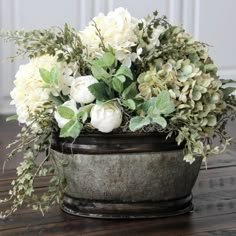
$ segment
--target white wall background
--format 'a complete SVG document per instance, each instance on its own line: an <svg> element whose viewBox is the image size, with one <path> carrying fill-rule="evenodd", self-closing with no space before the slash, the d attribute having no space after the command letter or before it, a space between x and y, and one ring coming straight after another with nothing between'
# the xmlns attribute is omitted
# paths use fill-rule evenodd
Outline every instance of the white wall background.
<svg viewBox="0 0 236 236"><path fill-rule="evenodd" d="M224 78L231 78L236 80L236 13L235 15L236 4L236 0L42 0L38 1L34 0L0 0L0 29L23 29L28 30L38 28L44 28L52 26L62 26L66 22L78 29L82 29L92 17L100 12L108 13L106 12L120 6L126 8L136 17L141 18L157 9L162 14L166 15L173 24L182 24L186 30L194 35L195 39L203 41L215 46L210 49L211 55L219 67L219 74ZM8 61L0 64L0 114L14 113L14 107L9 106L10 98L9 94L13 86L14 75L20 62L11 63ZM2 59L14 54L14 45L1 42L0 43L0 58Z"/></svg>

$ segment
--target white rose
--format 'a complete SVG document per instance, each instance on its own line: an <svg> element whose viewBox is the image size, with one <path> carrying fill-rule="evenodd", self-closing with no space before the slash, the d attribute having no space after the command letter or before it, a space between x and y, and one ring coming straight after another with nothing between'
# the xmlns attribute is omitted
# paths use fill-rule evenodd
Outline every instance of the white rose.
<svg viewBox="0 0 236 236"><path fill-rule="evenodd" d="M70 120L63 118L57 111L54 113L54 117L58 124L59 129L60 128L63 128L69 121ZM76 106L76 102L73 100L69 100L71 101L68 101L61 105L67 107L71 109L75 112L75 115L77 115L78 111Z"/></svg>
<svg viewBox="0 0 236 236"><path fill-rule="evenodd" d="M89 91L88 87L93 84L98 82L94 77L89 75L90 76L82 76L75 79L74 80L71 85L71 89L70 92L71 98L72 98L77 102L81 104L85 104L93 102L95 99L94 95Z"/></svg>
<svg viewBox="0 0 236 236"><path fill-rule="evenodd" d="M120 106L115 102L108 102L110 103L96 104L91 110L91 114L90 112L91 120L91 125L96 128L100 131L104 133L108 133L112 131L113 129L117 128L121 125L122 119L122 112Z"/></svg>

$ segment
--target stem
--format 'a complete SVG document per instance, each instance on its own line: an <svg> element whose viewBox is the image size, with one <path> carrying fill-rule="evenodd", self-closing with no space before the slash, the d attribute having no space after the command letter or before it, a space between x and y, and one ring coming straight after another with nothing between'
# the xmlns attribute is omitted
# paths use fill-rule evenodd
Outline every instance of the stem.
<svg viewBox="0 0 236 236"><path fill-rule="evenodd" d="M94 24L94 26L96 30L101 41L102 46L105 51L106 49L106 45L105 47L103 36L102 37L101 32L97 25L97 23L93 20L92 20Z"/></svg>
<svg viewBox="0 0 236 236"><path fill-rule="evenodd" d="M48 154L46 156L40 164L35 173L33 177L32 176L32 180L33 182L35 178L42 167L48 159L50 155L51 151L51 140L50 138L50 143L48 149Z"/></svg>

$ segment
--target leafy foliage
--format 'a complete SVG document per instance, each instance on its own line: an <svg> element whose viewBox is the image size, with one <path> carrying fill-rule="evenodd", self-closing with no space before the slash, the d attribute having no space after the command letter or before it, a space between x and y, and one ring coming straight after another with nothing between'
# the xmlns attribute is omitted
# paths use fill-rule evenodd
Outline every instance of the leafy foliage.
<svg viewBox="0 0 236 236"><path fill-rule="evenodd" d="M23 56L27 55L31 58L41 56L46 54L53 55L58 55L59 61L65 61L68 63L72 62L76 62L78 66L80 74L85 74L88 70L87 64L83 55L84 47L78 34L75 30L66 24L63 29L56 27L50 29L38 30L34 30L26 32L22 30L18 31L0 32L0 37L6 38L6 41L14 42L18 47L15 57L10 57L11 60L14 60L16 56Z"/></svg>
<svg viewBox="0 0 236 236"><path fill-rule="evenodd" d="M89 89L91 93L95 96L98 101L107 101L111 100L116 97L118 92L118 96L122 93L125 87L125 82L126 82L130 83L133 79L133 75L131 71L127 66L123 65L119 65L119 64L113 53L109 51L110 52L105 52L102 56L94 60L90 61L91 66L91 70L94 77L100 81L100 82L89 86Z"/></svg>
<svg viewBox="0 0 236 236"><path fill-rule="evenodd" d="M143 111L144 117L137 116L132 118L130 121L130 125L129 127L131 131L135 131L143 127L152 123L155 123L159 125L164 129L167 125L167 121L166 120L162 115L170 115L175 110L174 105L170 98L169 93L166 91L162 91L157 97L153 98L150 99L142 104L142 106L141 110Z"/></svg>
<svg viewBox="0 0 236 236"><path fill-rule="evenodd" d="M24 158L17 170L17 179L12 182L13 187L8 200L12 200L13 204L10 210L1 214L5 216L12 214L24 203L43 212L48 210L51 204L59 203L65 186L65 180L57 174L57 168L50 153L52 134L56 131L60 137L71 137L75 139L83 132L97 132L91 124L93 107L102 104L116 104L115 109L108 106L108 111L103 107L101 116L105 114L116 114L119 120L115 122L115 132L166 132L169 136L175 134L178 145L185 143L184 160L191 163L198 154L206 159L211 154L217 154L224 150L230 144L231 138L227 136L225 129L227 122L236 118L236 99L232 94L235 90L230 84L235 82L231 80L220 80L217 74L217 67L208 54L208 45L194 40L182 27L174 26L168 23L165 17L159 17L157 10L152 16L141 20L132 30L134 42L129 42L130 47L120 47L119 42L113 47L105 42L99 27L95 21L93 23L95 35L101 40L95 55L91 56L88 49L82 42L82 35L66 24L64 29L54 28L47 30L20 31L1 33L1 36L19 46L16 55L27 55L31 58L36 58L47 54L55 56L68 67L68 73L64 71L63 80L59 79L59 68L56 66L50 70L39 68L43 88L49 89L48 102L41 107L37 107L33 114L29 111L31 123L25 125L14 143L15 147L9 156L8 160L12 158L16 152L24 152ZM62 93L62 86L69 90L73 88L79 93L88 97L93 102L78 102L74 106L74 110L63 104L73 98L69 92ZM37 177L48 175L52 178L49 182L48 192L40 196L34 195L34 183ZM38 154L47 150L47 155L41 163L37 164ZM60 118L65 120L65 125L59 127L59 123L54 116L55 111L59 114ZM218 137L223 146L215 146L212 140ZM84 77L82 82L74 85L72 81L78 77ZM121 120L120 113L124 114L121 126L117 128ZM96 81L89 84L85 77L90 77L91 81ZM55 96L52 88L59 88ZM9 118L7 120L17 119L17 115Z"/></svg>
<svg viewBox="0 0 236 236"><path fill-rule="evenodd" d="M73 119L75 117L75 113L71 108L64 106L59 106L57 109L58 112L60 116L66 119Z"/></svg>
<svg viewBox="0 0 236 236"><path fill-rule="evenodd" d="M79 136L82 126L82 124L76 120L73 119L71 120L61 129L60 133L60 137L71 137L75 138Z"/></svg>
<svg viewBox="0 0 236 236"><path fill-rule="evenodd" d="M47 69L41 68L39 70L40 74L43 80L46 84L50 85L55 83L56 85L58 82L58 69L59 68L55 67L50 71L46 70Z"/></svg>
<svg viewBox="0 0 236 236"><path fill-rule="evenodd" d="M23 160L17 168L17 178L11 182L12 188L9 192L9 198L6 198L0 201L2 203L9 201L12 203L11 208L5 212L0 212L1 218L5 218L13 213L25 203L27 207L31 207L36 210L40 210L44 215L44 212L48 211L51 205L59 203L61 201L62 191L65 185L65 180L60 176L56 176L56 169L52 162L50 152L51 148L51 138L53 126L53 122L52 117L44 106L44 112L39 108L40 112L32 117L32 123L26 127L24 125L18 136L16 141L7 147L14 147L4 165L18 152L20 151L24 153ZM48 191L40 196L35 194L34 184L38 177L44 177L48 175L51 179L48 184ZM47 154L43 160L38 165L36 161L38 158L40 153L47 151ZM38 128L36 133L34 127L36 124ZM51 105L45 105L48 109Z"/></svg>

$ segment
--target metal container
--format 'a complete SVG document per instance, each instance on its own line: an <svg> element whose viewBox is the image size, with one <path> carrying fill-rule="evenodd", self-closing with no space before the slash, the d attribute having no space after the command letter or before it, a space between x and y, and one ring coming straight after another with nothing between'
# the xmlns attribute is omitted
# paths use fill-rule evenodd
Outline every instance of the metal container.
<svg viewBox="0 0 236 236"><path fill-rule="evenodd" d="M174 138L166 139L166 135L157 133L145 134L139 134L127 133L129 134L83 135L76 140L54 138L52 146L52 156L59 167L58 172L66 177L67 183L62 208L66 212L75 215L100 218L146 218L163 217L183 214L192 210L192 196L191 191L198 175L202 159L198 157L192 165L183 161L183 146L177 146ZM67 162L66 167L60 163Z"/></svg>

